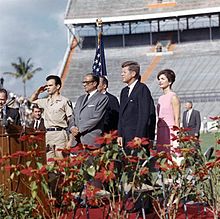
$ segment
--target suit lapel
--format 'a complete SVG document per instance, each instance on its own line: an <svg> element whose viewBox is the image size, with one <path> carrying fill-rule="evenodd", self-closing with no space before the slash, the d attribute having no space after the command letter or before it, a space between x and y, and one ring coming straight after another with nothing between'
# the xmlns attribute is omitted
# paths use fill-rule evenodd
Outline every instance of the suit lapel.
<svg viewBox="0 0 220 219"><path fill-rule="evenodd" d="M190 122L194 115L194 110L192 110L189 120L189 125L190 123Z"/></svg>
<svg viewBox="0 0 220 219"><path fill-rule="evenodd" d="M86 103L85 101L87 94L85 94L82 98L81 105L80 103L81 107L80 105L80 111L85 108L85 107L88 103L88 100Z"/></svg>
<svg viewBox="0 0 220 219"><path fill-rule="evenodd" d="M122 96L122 104L123 102L122 107L122 111L123 113L125 109L130 100L132 99L137 90L139 86L140 82L138 81L135 85L128 98L124 95L126 95L125 88L123 89Z"/></svg>
<svg viewBox="0 0 220 219"><path fill-rule="evenodd" d="M96 98L99 93L97 90L86 102L87 103L83 103L85 102L86 95L84 95L84 97L82 99L80 112L91 102Z"/></svg>

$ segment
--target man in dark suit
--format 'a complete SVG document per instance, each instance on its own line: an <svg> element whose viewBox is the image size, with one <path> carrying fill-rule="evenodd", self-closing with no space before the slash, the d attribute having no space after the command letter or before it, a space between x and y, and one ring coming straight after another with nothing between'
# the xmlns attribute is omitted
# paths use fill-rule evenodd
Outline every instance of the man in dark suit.
<svg viewBox="0 0 220 219"><path fill-rule="evenodd" d="M9 107L7 103L6 103L8 98L8 94L6 90L2 88L1 90L0 88L0 117L2 125L6 126L10 123L17 124L15 125L20 125L20 117L19 110L14 108Z"/></svg>
<svg viewBox="0 0 220 219"><path fill-rule="evenodd" d="M106 113L104 117L104 132L107 133L110 131L119 129L118 128L118 124L119 108L119 103L117 98L113 95L108 92L107 93L108 85L108 80L106 77L102 76L100 76L99 81L98 90L102 93L107 95L109 99L106 110Z"/></svg>
<svg viewBox="0 0 220 219"><path fill-rule="evenodd" d="M97 89L99 82L99 77L92 74L93 73L87 73L84 77L82 84L86 93L78 98L76 104L74 108L73 116L70 122L70 130L73 136L78 143L89 145L100 146L95 143L95 139L103 133L104 123L103 118L105 114L108 101L108 96L99 92Z"/></svg>
<svg viewBox="0 0 220 219"><path fill-rule="evenodd" d="M201 121L200 112L196 110L193 109L193 105L191 101L187 101L185 104L186 111L184 111L183 116L182 123L183 121L183 127L186 128L190 128L190 130L188 132L189 135L192 135L198 138L199 138L200 134Z"/></svg>
<svg viewBox="0 0 220 219"><path fill-rule="evenodd" d="M122 81L128 85L122 89L120 96L120 105L119 116L118 133L119 135L118 140L118 144L124 147L125 151L129 152L130 151L126 148L127 142L133 139L150 138L150 147L153 143L155 131L155 108L151 94L147 86L140 82L140 66L137 62L131 61L127 61L122 64L122 71L121 75L122 77Z"/></svg>
<svg viewBox="0 0 220 219"><path fill-rule="evenodd" d="M44 119L42 117L42 110L44 109L40 108L37 104L34 104L32 108L32 113L33 119L30 126L32 128L39 131L46 131L46 129L44 125Z"/></svg>

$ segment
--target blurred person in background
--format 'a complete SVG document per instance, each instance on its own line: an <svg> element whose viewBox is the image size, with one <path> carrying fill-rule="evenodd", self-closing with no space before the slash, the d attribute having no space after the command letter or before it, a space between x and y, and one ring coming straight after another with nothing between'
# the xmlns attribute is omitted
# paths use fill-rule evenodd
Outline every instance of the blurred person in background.
<svg viewBox="0 0 220 219"><path fill-rule="evenodd" d="M30 127L36 130L41 131L46 131L46 129L44 125L44 119L42 117L42 113L43 109L41 108L36 104L35 103L32 107L32 121Z"/></svg>
<svg viewBox="0 0 220 219"><path fill-rule="evenodd" d="M183 127L185 128L189 128L188 134L194 136L199 139L200 133L201 121L200 112L197 110L193 109L193 105L192 101L187 101L185 104L186 111L183 112L183 119L182 117Z"/></svg>
<svg viewBox="0 0 220 219"><path fill-rule="evenodd" d="M8 98L8 91L3 88L1 88L0 91L0 117L2 125L6 126L11 123L18 125L20 125L20 117L19 110L14 108L9 107L11 101L7 102Z"/></svg>
<svg viewBox="0 0 220 219"><path fill-rule="evenodd" d="M118 100L115 96L111 94L107 91L108 87L108 80L106 77L102 76L100 76L99 79L98 91L99 91L102 93L107 95L109 99L107 106L106 111L104 118L104 133L108 133L108 132L113 130L117 130L119 113L119 104Z"/></svg>

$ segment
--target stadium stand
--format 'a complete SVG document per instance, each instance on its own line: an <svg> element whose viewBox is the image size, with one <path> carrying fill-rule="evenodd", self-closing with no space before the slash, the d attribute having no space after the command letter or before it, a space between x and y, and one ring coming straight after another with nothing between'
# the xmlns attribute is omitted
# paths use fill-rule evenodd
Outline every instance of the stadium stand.
<svg viewBox="0 0 220 219"><path fill-rule="evenodd" d="M177 92L183 104L187 100L192 100L196 108L201 111L202 116L216 115L220 115L220 108L218 107L220 100L220 78L219 74L220 64L219 62L220 56L219 52L220 48L220 40L211 42L205 41L181 44L176 47L172 55L162 55L160 62L158 64L146 82L150 89L156 102L161 93L156 78L157 73L162 69L167 68L173 69L177 73L177 78L173 88ZM117 96L119 96L120 91L124 84L122 84L120 74L121 70L120 66L123 61L132 59L133 60L137 60L141 65L141 72L143 74L150 64L154 57L155 56L147 56L147 52L150 52L151 48L150 46L136 46L138 47L114 48L110 48L106 50L106 59L110 86L109 91ZM90 72L95 53L95 49L88 49L84 50L77 47L73 56L69 73L65 82L65 86L63 90L64 95L70 98L74 103L77 97L83 93L81 81L84 74Z"/></svg>
<svg viewBox="0 0 220 219"><path fill-rule="evenodd" d="M151 8L150 5L157 3L157 0L128 0L130 1L124 0L112 0L110 4L108 0L98 0L94 1L90 0L71 0L68 7L67 12L66 19L78 19L87 18L110 17L134 15L150 14L155 13L179 11L197 9L201 9L213 7L219 7L220 0L213 0L209 1L205 0L180 0L166 1L162 1L162 3L169 2L174 2L176 3L174 7L157 7Z"/></svg>
<svg viewBox="0 0 220 219"><path fill-rule="evenodd" d="M66 12L65 23L71 33L78 39L79 43L72 55L71 62L62 93L74 102L84 92L81 83L83 75L91 71L94 57L97 38L97 29L95 25L96 18L103 17L103 28L106 62L110 87L109 91L118 97L120 92L124 85L121 81L120 73L121 71L121 63L126 60L137 60L141 65L141 71L144 82L149 86L156 104L158 98L161 94L156 78L157 73L164 68L171 68L176 72L177 78L173 88L180 98L182 105L182 112L185 100L192 100L195 108L199 110L202 118L211 116L220 115L220 80L219 71L220 67L219 60L220 56L219 52L220 48L220 0L190 0L162 1L159 3L155 0L131 0L127 1L123 0L113 0L110 5L108 0L99 0L95 1L87 0L70 0ZM168 51L156 52L156 46L158 42L164 44L164 42L169 42ZM169 6L163 3L174 3ZM158 7L150 7L153 5L158 5ZM172 17L176 14L176 18ZM159 4L164 4L164 7Z"/></svg>

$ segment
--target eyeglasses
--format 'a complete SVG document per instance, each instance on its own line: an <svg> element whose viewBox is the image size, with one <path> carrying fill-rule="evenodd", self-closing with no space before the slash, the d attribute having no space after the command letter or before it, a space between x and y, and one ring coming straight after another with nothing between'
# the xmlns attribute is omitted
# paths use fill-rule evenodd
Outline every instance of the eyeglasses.
<svg viewBox="0 0 220 219"><path fill-rule="evenodd" d="M95 81L82 81L82 84L89 84Z"/></svg>

